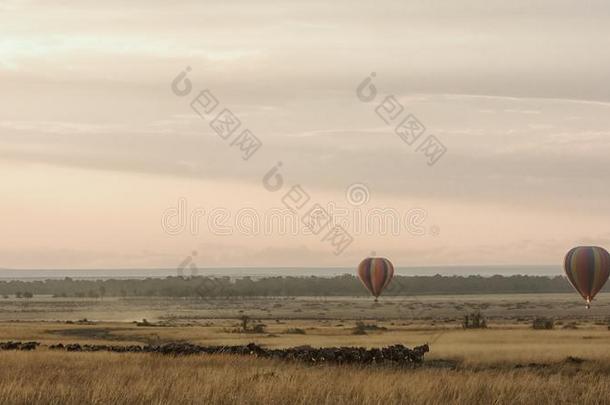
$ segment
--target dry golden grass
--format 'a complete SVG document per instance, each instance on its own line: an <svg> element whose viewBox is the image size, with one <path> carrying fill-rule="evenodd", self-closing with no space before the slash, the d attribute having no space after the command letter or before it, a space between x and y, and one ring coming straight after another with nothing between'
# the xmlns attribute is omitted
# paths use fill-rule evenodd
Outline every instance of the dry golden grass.
<svg viewBox="0 0 610 405"><path fill-rule="evenodd" d="M599 363L586 363L582 366L568 365L557 365L549 369L537 371L522 369L466 369L459 371L430 369L398 370L384 367L364 368L337 366L310 366L252 358L221 356L166 357L152 354L76 353L41 351L28 353L18 352L4 352L0 354L0 403L7 404L109 404L188 404L199 403L232 404L383 404L406 403L429 404L446 403L469 404L550 404L565 403L598 404L610 398L610 366Z"/></svg>
<svg viewBox="0 0 610 405"><path fill-rule="evenodd" d="M525 296L502 296L498 297L443 297L421 298L418 305L426 310L417 319L409 318L411 313L419 313L419 307L412 310L398 301L376 305L364 300L337 299L321 302L317 299L281 300L272 299L230 303L229 308L210 313L231 315L232 319L205 319L214 303L161 299L156 301L148 299L99 303L45 300L12 303L0 312L0 340L36 340L44 344L35 352L0 352L0 404L80 404L84 403L167 404L217 403L222 404L392 404L396 403L435 404L455 403L460 404L589 404L610 403L610 331L603 320L610 315L610 300L600 302L595 309L585 312L581 306L567 305L563 296L546 296L536 302ZM314 366L246 357L214 356L167 357L152 354L84 353L52 352L45 346L61 342L129 344L183 341L204 345L257 343L267 347L314 346L357 346L376 347L398 344L410 346L431 343L431 352L425 357L429 365L440 359L452 359L460 366L455 370L426 366L411 371L384 367ZM492 315L488 330L462 330L459 314L489 300L492 305L484 311ZM531 330L531 316L549 314L565 323L577 321L579 329ZM231 333L243 312L267 324L267 331L261 334ZM356 321L366 317L387 329L360 335L352 334ZM170 326L140 326L119 320L145 318L154 321L165 320ZM67 323L59 320L84 318L115 320L90 324ZM581 364L566 362L568 356L584 358ZM306 334L287 334L289 328L302 328ZM323 306L327 308L325 319L316 319ZM15 318L30 321L14 322Z"/></svg>

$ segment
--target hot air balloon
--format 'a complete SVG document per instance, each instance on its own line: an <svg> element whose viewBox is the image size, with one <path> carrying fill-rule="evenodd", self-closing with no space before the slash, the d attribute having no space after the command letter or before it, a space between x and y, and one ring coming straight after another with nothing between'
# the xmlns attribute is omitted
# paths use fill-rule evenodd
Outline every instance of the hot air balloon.
<svg viewBox="0 0 610 405"><path fill-rule="evenodd" d="M394 269L392 264L387 258L370 257L363 260L358 267L358 276L363 284L371 293L375 298L375 302L377 302L379 296L387 285L390 283L394 273Z"/></svg>
<svg viewBox="0 0 610 405"><path fill-rule="evenodd" d="M586 247L575 247L566 254L564 266L567 276L570 282L586 301L586 308L590 309L590 303L606 282L610 274L610 254L604 249L600 247Z"/></svg>

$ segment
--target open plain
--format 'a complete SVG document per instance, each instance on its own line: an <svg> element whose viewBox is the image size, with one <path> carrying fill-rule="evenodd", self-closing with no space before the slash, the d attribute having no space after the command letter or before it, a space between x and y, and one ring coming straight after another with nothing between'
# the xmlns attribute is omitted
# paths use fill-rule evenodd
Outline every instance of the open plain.
<svg viewBox="0 0 610 405"><path fill-rule="evenodd" d="M35 341L41 344L33 351L0 350L3 367L0 372L0 401L4 403L211 403L398 403L510 403L553 404L558 402L592 404L603 403L610 398L610 300L603 294L590 311L585 310L581 302L570 294L524 295L432 296L381 299L378 304L363 298L323 298L319 297L226 299L124 298L86 299L39 297L28 299L4 299L0 312L0 341ZM158 345L171 342L191 343L205 346L256 343L266 348L352 346L373 348L401 344L411 347L427 343L431 347L421 367L407 368L378 365L354 366L325 364L316 365L246 356L218 355L169 356L153 353L72 352L51 350L49 346L57 344ZM484 315L487 325L485 329L465 329L462 324L464 314L478 312ZM532 328L533 319L541 317L554 320L553 329L537 330Z"/></svg>

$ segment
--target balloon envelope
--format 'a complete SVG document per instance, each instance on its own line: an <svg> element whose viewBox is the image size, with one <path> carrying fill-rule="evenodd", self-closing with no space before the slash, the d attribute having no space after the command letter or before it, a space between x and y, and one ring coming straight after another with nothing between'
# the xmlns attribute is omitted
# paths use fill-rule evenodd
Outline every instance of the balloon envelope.
<svg viewBox="0 0 610 405"><path fill-rule="evenodd" d="M610 274L610 255L605 249L598 247L583 246L574 248L568 252L565 258L564 266L566 274L570 282L587 302L587 306L601 289L607 280Z"/></svg>
<svg viewBox="0 0 610 405"><path fill-rule="evenodd" d="M391 262L385 258L370 257L363 260L358 267L358 276L364 285L376 299L381 294L383 290L390 282L394 273L394 268Z"/></svg>

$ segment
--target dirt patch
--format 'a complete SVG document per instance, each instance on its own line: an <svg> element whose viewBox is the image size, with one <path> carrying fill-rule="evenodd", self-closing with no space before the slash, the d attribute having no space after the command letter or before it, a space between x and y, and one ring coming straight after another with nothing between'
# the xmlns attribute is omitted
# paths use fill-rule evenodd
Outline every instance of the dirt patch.
<svg viewBox="0 0 610 405"><path fill-rule="evenodd" d="M56 330L47 330L46 333L47 333L59 336L81 338L95 340L122 341L135 341L146 340L146 338L142 338L135 336L114 335L113 332L129 330L122 328L101 328L97 327L95 328L80 328Z"/></svg>

